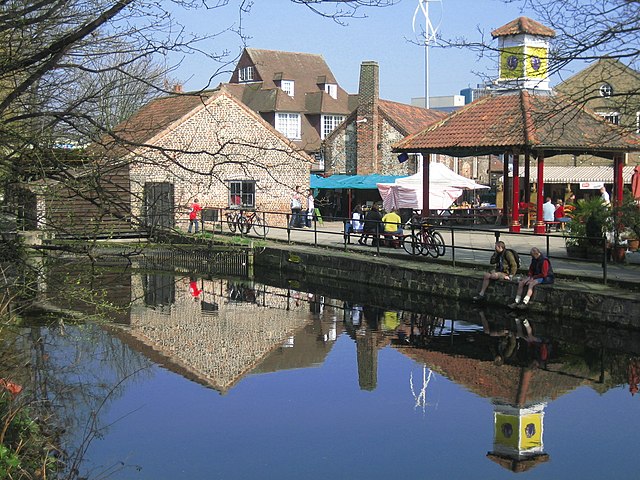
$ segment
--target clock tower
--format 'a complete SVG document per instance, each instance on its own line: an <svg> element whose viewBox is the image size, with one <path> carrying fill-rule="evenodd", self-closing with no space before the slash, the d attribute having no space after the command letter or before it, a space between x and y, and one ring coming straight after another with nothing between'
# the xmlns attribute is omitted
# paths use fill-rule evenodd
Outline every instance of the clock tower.
<svg viewBox="0 0 640 480"><path fill-rule="evenodd" d="M520 17L492 32L492 37L497 38L499 43L498 48L500 53L499 72L499 77L496 83L499 88L514 89L524 89L540 91L550 91L548 75L549 43L551 38L555 37L555 31L527 17Z"/></svg>

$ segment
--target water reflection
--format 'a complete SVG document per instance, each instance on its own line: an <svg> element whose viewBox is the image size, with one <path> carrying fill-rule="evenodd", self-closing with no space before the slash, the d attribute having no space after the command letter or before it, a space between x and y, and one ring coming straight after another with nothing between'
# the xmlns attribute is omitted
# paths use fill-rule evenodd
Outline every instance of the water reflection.
<svg viewBox="0 0 640 480"><path fill-rule="evenodd" d="M212 278L189 274L134 273L117 285L107 276L105 296L122 307L114 324L105 328L74 331L59 328L32 330L40 375L31 377L39 387L55 385L70 428L80 436L90 418L106 425L114 420L108 412L113 408L124 421L138 423L136 402L126 403L128 391L161 381L163 395L185 388L184 379L228 403L214 403L237 420L255 409L261 412L244 435L254 435L253 428L275 445L256 453L256 465L270 465L266 476L254 472L249 478L272 477L280 470L268 462L284 451L301 447L295 434L302 423L326 441L326 435L339 435L341 441L360 445L367 452L385 435L402 446L398 462L408 462L424 452L424 444L437 451L432 439L449 448L446 471L453 469L463 476L458 463L466 465L464 472L486 477L500 478L484 464L500 466L499 472L543 471L541 475L562 476L570 472L571 458L582 454L556 442L554 450L545 445L545 432L557 430L563 420L556 415L556 425L545 425L545 416L555 402L585 386L602 394L625 383L633 395L638 387L640 342L636 332L614 332L540 318L513 316L476 308L459 315L460 306L438 307L427 303L423 310L402 308L400 303L370 292L353 292L345 300L330 295L332 288L312 290L303 281L287 279L272 284L243 278ZM324 415L298 417L292 426L273 426L270 416L286 417L307 402L321 409L345 410L341 422L329 422L324 438L320 424ZM345 478L385 478L396 470L382 467L376 456L368 460L373 470L358 462L362 475L346 475ZM234 438L240 426L230 420L229 425L216 417L215 437ZM100 444L107 451L117 450L107 431L97 427L94 434L105 438ZM312 453L300 455L298 470L307 473L313 466ZM88 310L76 297L64 295L65 309ZM271 394L284 404L263 412L260 402ZM215 445L231 457L242 458L243 446L232 450L228 443ZM185 452L188 461L202 467L209 459ZM141 454L147 472L153 472L153 453ZM177 478L175 470L165 476L125 476L116 478ZM213 432L201 433L197 440L213 445ZM170 433L178 438L191 438L194 429ZM208 410L189 403L205 423ZM38 398L52 398L52 388L40 388ZM154 429L152 417L141 421L143 429ZM90 460L102 458L102 450L90 450ZM225 478L243 478L220 466ZM74 347L75 335L84 332L85 339ZM479 446L466 444L468 437L481 439ZM613 342L619 346L615 352L608 347ZM342 470L349 471L349 463L340 464ZM457 422L469 422L459 431ZM446 463L436 455L434 464ZM266 385L276 384L277 394ZM160 405L169 399L154 399ZM330 371L325 378L318 371ZM545 463L553 453L554 462Z"/></svg>

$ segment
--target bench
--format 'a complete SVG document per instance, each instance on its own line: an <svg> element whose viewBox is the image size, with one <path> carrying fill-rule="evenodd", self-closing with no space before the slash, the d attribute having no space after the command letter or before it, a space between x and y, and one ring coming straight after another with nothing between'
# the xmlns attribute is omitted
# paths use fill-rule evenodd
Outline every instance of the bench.
<svg viewBox="0 0 640 480"><path fill-rule="evenodd" d="M554 220L555 221L544 221L545 227L546 232L549 233L551 230L551 228L554 224L556 227L556 232L559 228L561 224L562 226L563 222L558 221Z"/></svg>

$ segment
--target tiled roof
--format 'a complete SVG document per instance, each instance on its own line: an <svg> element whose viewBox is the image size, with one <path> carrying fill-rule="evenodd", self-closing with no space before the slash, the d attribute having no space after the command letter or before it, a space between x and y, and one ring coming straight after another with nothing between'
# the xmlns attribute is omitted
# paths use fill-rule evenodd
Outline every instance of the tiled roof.
<svg viewBox="0 0 640 480"><path fill-rule="evenodd" d="M467 156L502 152L514 148L546 151L548 156L559 153L572 153L619 152L640 150L640 137L628 133L593 113L571 103L560 95L536 95L526 91L516 93L485 96L453 113L441 121L397 143L394 147L394 151L441 153L457 156Z"/></svg>
<svg viewBox="0 0 640 480"><path fill-rule="evenodd" d="M437 110L423 108L380 99L379 106L381 112L402 134L407 135L417 132L440 120L444 119L448 114Z"/></svg>
<svg viewBox="0 0 640 480"><path fill-rule="evenodd" d="M539 23L527 17L522 16L517 18L503 26L498 28L491 32L491 34L494 38L513 35L523 34L527 34L546 37L555 37L555 32L554 30Z"/></svg>

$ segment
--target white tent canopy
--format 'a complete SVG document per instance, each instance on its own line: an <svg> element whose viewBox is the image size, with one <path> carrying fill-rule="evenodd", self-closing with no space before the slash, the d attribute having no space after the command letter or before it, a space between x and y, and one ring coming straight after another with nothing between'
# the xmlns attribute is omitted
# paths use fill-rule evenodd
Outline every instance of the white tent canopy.
<svg viewBox="0 0 640 480"><path fill-rule="evenodd" d="M434 209L448 209L454 201L461 196L464 190L487 189L491 187L479 184L472 180L457 174L442 163L432 162L429 168L429 208ZM378 183L377 186L383 202L384 209L388 211L395 208L409 208L421 211L423 198L422 171L414 175L397 179L394 184L386 183Z"/></svg>

